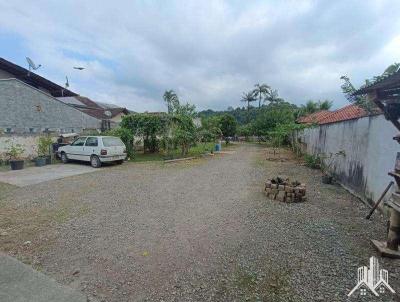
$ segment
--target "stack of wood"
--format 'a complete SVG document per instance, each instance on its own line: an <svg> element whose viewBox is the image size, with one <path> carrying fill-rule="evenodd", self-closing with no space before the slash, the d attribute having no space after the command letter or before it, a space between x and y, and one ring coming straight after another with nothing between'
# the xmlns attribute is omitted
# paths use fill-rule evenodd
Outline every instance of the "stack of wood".
<svg viewBox="0 0 400 302"><path fill-rule="evenodd" d="M306 195L306 188L305 184L303 184L297 181L290 182L289 179L285 179L278 177L276 178L267 180L265 184L265 193L269 198L283 202L289 202L287 203L296 202L303 202L307 200Z"/></svg>

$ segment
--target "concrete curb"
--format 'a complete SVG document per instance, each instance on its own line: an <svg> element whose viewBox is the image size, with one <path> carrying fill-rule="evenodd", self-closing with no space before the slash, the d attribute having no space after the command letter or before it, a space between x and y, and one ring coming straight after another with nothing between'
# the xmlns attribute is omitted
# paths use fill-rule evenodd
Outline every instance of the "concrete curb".
<svg viewBox="0 0 400 302"><path fill-rule="evenodd" d="M54 280L39 272L34 270L29 266L24 264L16 259L4 254L0 254L0 301L5 302L87 302L88 298L84 295L58 283Z"/></svg>

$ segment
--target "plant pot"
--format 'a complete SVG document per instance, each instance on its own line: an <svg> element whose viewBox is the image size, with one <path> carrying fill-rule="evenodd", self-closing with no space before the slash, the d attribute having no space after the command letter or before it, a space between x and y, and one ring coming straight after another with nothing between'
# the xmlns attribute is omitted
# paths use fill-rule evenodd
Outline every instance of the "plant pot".
<svg viewBox="0 0 400 302"><path fill-rule="evenodd" d="M327 184L332 184L333 180L333 177L330 175L326 175L326 174L322 176L322 183Z"/></svg>
<svg viewBox="0 0 400 302"><path fill-rule="evenodd" d="M45 157L37 157L35 160L35 165L38 167L45 166L47 162L47 158Z"/></svg>
<svg viewBox="0 0 400 302"><path fill-rule="evenodd" d="M24 160L10 160L11 171L12 170L20 170L24 168Z"/></svg>
<svg viewBox="0 0 400 302"><path fill-rule="evenodd" d="M45 158L47 166L48 165L52 164L51 157L52 156L46 156Z"/></svg>

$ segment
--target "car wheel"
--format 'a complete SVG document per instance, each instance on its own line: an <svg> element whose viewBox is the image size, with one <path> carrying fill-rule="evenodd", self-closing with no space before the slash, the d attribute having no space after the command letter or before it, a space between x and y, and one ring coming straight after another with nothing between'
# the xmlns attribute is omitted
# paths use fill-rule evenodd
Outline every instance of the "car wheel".
<svg viewBox="0 0 400 302"><path fill-rule="evenodd" d="M123 162L123 160L120 160L116 161L116 164L121 165Z"/></svg>
<svg viewBox="0 0 400 302"><path fill-rule="evenodd" d="M90 163L93 168L99 168L101 166L101 162L99 158L97 157L99 156L93 155L92 156L90 160Z"/></svg>
<svg viewBox="0 0 400 302"><path fill-rule="evenodd" d="M62 152L61 155L61 160L64 164L68 163L68 158L65 152Z"/></svg>

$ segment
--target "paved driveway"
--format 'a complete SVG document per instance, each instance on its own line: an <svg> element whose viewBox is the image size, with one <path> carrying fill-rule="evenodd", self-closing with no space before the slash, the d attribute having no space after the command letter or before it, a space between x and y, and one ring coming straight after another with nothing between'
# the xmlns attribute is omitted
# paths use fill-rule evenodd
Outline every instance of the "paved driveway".
<svg viewBox="0 0 400 302"><path fill-rule="evenodd" d="M4 172L0 172L0 182L6 183L17 186L22 187L40 183L52 180L60 179L65 177L95 172L97 170L87 165L70 163L72 164L60 164L48 165L41 167L31 167L21 170L17 170Z"/></svg>
<svg viewBox="0 0 400 302"><path fill-rule="evenodd" d="M357 267L368 264L369 257L376 254L370 243L370 239L385 239L385 220L377 214L369 221L363 219L369 210L358 200L339 187L321 184L321 172L298 165L295 161L275 162L265 161L266 151L259 146L248 145L238 148L236 154L223 154L205 159L166 165L159 163L127 164L100 170L89 177L81 175L10 190L1 201L0 220L0 249L29 263L62 283L104 301L338 301L345 301L348 293L356 283ZM307 184L308 202L296 204L287 204L267 199L263 192L265 178L279 175L291 177ZM400 293L400 262L396 260L380 259L380 265L390 271L389 283ZM397 301L399 296L386 296L386 301Z"/></svg>

